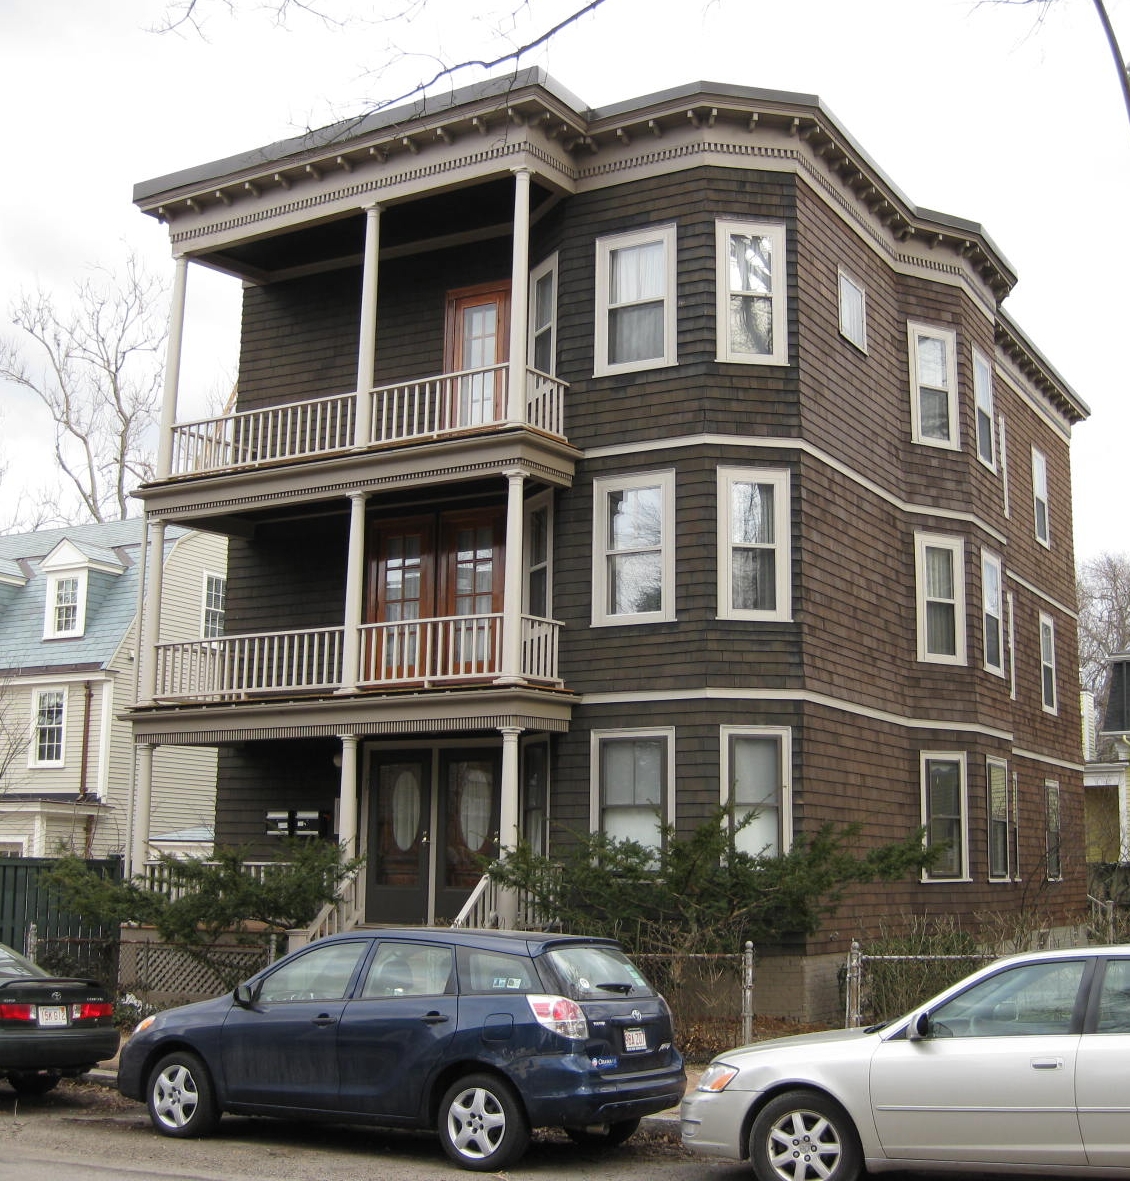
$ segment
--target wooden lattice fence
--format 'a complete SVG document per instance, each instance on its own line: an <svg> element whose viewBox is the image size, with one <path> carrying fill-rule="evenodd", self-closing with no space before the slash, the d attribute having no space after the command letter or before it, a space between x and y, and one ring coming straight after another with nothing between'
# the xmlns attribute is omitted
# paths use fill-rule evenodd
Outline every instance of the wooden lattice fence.
<svg viewBox="0 0 1130 1181"><path fill-rule="evenodd" d="M133 997L145 1007L162 1008L220 995L265 966L270 960L270 951L262 945L248 946L225 944L190 950L183 947L141 939L136 940L122 939L118 973L119 993Z"/></svg>

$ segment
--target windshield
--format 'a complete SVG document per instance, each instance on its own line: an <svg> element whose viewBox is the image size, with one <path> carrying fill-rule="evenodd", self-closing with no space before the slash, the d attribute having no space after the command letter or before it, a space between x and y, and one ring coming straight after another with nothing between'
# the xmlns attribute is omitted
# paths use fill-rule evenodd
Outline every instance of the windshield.
<svg viewBox="0 0 1130 1181"><path fill-rule="evenodd" d="M618 949L599 946L568 946L553 949L547 953L547 958L566 985L567 995L576 1000L607 999L619 997L654 996L654 991L637 967Z"/></svg>
<svg viewBox="0 0 1130 1181"><path fill-rule="evenodd" d="M39 977L45 977L45 973L30 961L26 959L7 946L0 944L0 979L12 979L30 976Z"/></svg>

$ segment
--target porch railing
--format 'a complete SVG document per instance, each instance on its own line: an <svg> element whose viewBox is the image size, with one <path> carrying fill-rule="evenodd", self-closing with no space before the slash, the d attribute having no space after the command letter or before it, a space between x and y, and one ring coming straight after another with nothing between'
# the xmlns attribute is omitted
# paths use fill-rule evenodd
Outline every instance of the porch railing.
<svg viewBox="0 0 1130 1181"><path fill-rule="evenodd" d="M151 892L164 895L173 901L182 897L192 889L178 872L175 865L165 861L147 861L142 868L143 888ZM241 871L256 880L261 880L269 867L280 867L288 864L276 861L243 861ZM208 862L206 864L214 865L218 862Z"/></svg>
<svg viewBox="0 0 1130 1181"><path fill-rule="evenodd" d="M225 470L344 451L357 447L415 441L506 422L508 367L502 364L378 387L369 392L372 412L369 439L357 438L355 393L288 403L178 424L173 427L171 475L178 476ZM525 424L562 438L565 383L534 369L526 369Z"/></svg>
<svg viewBox="0 0 1130 1181"><path fill-rule="evenodd" d="M161 644L157 646L156 697L170 700L226 700L272 692L333 690L343 687L344 627L260 633ZM503 614L499 613L362 625L360 683L364 688L404 682L442 683L496 677L502 674ZM559 622L526 615L521 617L520 676L539 681L557 682Z"/></svg>
<svg viewBox="0 0 1130 1181"><path fill-rule="evenodd" d="M361 879L361 870L359 866L339 883L334 899L324 905L322 909L308 927L288 932L288 950L291 951L329 935L352 929L362 920Z"/></svg>
<svg viewBox="0 0 1130 1181"><path fill-rule="evenodd" d="M274 632L157 645L157 696L164 698L228 698L274 690L331 689L341 685L344 627Z"/></svg>

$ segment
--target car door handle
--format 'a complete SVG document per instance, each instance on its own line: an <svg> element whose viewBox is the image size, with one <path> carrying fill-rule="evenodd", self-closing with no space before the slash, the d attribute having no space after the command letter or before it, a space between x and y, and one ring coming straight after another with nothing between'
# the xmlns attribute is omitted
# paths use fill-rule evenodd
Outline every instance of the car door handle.
<svg viewBox="0 0 1130 1181"><path fill-rule="evenodd" d="M315 1026L322 1027L327 1027L336 1023L336 1017L323 1013L314 1018L312 1022Z"/></svg>
<svg viewBox="0 0 1130 1181"><path fill-rule="evenodd" d="M437 1011L430 1011L424 1015L421 1019L425 1024L437 1024L446 1022L450 1019L448 1015L443 1014Z"/></svg>
<svg viewBox="0 0 1130 1181"><path fill-rule="evenodd" d="M1038 1070L1061 1070L1065 1064L1062 1058L1035 1058L1031 1060L1032 1068Z"/></svg>

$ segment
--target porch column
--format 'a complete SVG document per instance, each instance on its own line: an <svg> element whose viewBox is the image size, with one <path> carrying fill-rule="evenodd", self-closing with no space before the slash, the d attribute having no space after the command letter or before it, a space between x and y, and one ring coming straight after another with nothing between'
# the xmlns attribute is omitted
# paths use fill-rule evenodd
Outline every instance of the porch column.
<svg viewBox="0 0 1130 1181"><path fill-rule="evenodd" d="M149 533L151 552L148 562L148 588L140 625L141 677L139 703L152 703L156 695L157 685L157 657L156 648L159 641L163 591L164 548L166 524L162 519L153 520Z"/></svg>
<svg viewBox="0 0 1130 1181"><path fill-rule="evenodd" d="M519 838L519 737L522 732L521 727L500 727L503 745L499 838L499 857L516 848ZM505 928L513 928L517 920L517 896L509 891L500 891L497 902L499 925Z"/></svg>
<svg viewBox="0 0 1130 1181"><path fill-rule="evenodd" d="M160 417L156 474L157 478L164 478L170 475L172 463L173 430L176 420L187 283L187 258L182 256L177 258L172 294L166 350L166 359L161 413Z"/></svg>
<svg viewBox="0 0 1130 1181"><path fill-rule="evenodd" d="M152 744L144 743L137 746L135 755L137 768L135 800L130 844L131 854L128 870L131 874L141 872L149 852L150 819L152 795L152 781L154 748Z"/></svg>
<svg viewBox="0 0 1130 1181"><path fill-rule="evenodd" d="M373 382L375 355L380 217L381 205L375 204L364 207L366 215L360 321L355 417L354 446L363 448L369 445L372 426L372 404L370 393Z"/></svg>
<svg viewBox="0 0 1130 1181"><path fill-rule="evenodd" d="M360 676L361 624L364 575L365 515L366 494L361 492L350 493L350 519L347 564L342 663L342 682L338 692L357 691Z"/></svg>
<svg viewBox="0 0 1130 1181"><path fill-rule="evenodd" d="M498 683L514 683L523 681L521 662L523 539L524 513L524 477L521 471L506 472L508 484L503 596L502 649L502 668Z"/></svg>
<svg viewBox="0 0 1130 1181"><path fill-rule="evenodd" d="M514 169L515 181L512 256L510 344L508 394L506 418L510 422L524 422L526 418L526 387L530 212L530 173L527 168Z"/></svg>
<svg viewBox="0 0 1130 1181"><path fill-rule="evenodd" d="M347 859L356 856L358 852L358 817L357 794L358 738L351 734L340 734L339 738L342 744L339 801L338 836L340 845Z"/></svg>
<svg viewBox="0 0 1130 1181"><path fill-rule="evenodd" d="M1130 802L1127 797L1127 779L1126 774L1120 771L1119 775L1118 796L1119 824L1119 859L1123 864L1130 860Z"/></svg>

